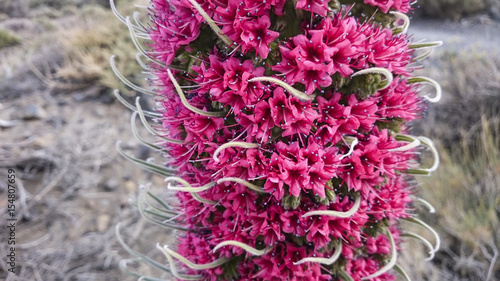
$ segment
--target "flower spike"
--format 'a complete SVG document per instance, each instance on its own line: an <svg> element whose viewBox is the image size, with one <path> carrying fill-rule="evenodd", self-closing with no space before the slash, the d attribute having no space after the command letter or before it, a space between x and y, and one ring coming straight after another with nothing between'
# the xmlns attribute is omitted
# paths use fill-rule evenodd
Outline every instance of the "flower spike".
<svg viewBox="0 0 500 281"><path fill-rule="evenodd" d="M145 90L119 72L114 57L110 59L111 68L127 87L151 96L156 103L157 112L144 111L138 99L132 104L118 94L118 98L134 112L130 121L134 135L147 146L160 151L166 158L159 164L125 155L140 166L163 176L167 182L166 196L157 197L142 189L137 202L131 202L147 220L161 226L180 230L177 248L157 245L170 264L160 268L183 280L289 280L300 278L301 271L307 271L307 280L339 279L344 281L372 279L394 279L397 274L395 237L402 237L398 221L411 215L416 207L434 209L413 196L413 174L429 174L437 168L439 157L432 142L428 138L408 135L411 122L423 115L427 101L437 101L442 94L435 81L422 77L412 77L415 62L440 42L415 42L408 36L410 1L387 1L365 0L364 5L377 12L371 16L340 1L253 1L153 0L147 10L152 24L143 24L136 12L127 17L120 15L112 3L112 9L120 21L124 22L138 53L135 58L153 84ZM146 143L136 128L138 116L147 130L158 138L157 142ZM422 151L433 156L434 162L421 168L414 157ZM434 85L437 95L418 96L426 84ZM435 254L434 244L411 233L403 234L421 240ZM148 280L137 273L131 272L136 277Z"/></svg>

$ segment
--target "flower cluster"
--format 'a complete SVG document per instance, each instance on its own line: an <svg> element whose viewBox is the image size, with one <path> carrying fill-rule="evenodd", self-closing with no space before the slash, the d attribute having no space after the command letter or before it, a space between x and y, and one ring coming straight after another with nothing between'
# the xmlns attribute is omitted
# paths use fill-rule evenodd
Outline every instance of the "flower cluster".
<svg viewBox="0 0 500 281"><path fill-rule="evenodd" d="M162 247L178 279L189 280L395 280L390 270L394 266L401 233L399 219L412 219L411 174L430 172L434 169L419 169L415 151L422 144L434 149L428 139L406 135L409 122L422 116L426 97L419 96L418 85L432 80L411 75L415 61L415 48L399 23L407 24L405 15L411 8L409 0L366 0L348 1L290 0L153 0L151 9L152 27L146 30L152 40L147 57L154 62L149 68L157 77L154 81L162 124L160 145L168 152L168 164L177 172L166 178L168 188L177 191L177 216L171 219L186 232L179 239L177 251ZM358 7L375 8L379 16L364 20L359 9L353 9L352 2ZM175 266L173 258L182 262L182 269Z"/></svg>

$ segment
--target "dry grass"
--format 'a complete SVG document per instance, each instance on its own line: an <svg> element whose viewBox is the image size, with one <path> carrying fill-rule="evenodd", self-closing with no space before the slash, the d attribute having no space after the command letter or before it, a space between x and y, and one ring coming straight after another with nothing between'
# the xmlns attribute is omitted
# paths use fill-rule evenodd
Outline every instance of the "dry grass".
<svg viewBox="0 0 500 281"><path fill-rule="evenodd" d="M85 84L92 84L101 86L104 89L117 89L124 90L127 88L116 77L111 70L109 63L109 58L113 55L117 55L117 66L124 75L136 83L142 83L141 69L135 59L136 50L132 43L126 26L115 18L109 9L105 9L100 6L86 6L78 15L78 19L79 23L78 27L61 33L60 38L63 45L67 51L67 56L62 66L56 70L56 78L60 79L66 83ZM123 1L125 6L129 8L123 10L123 14L131 14L134 8L130 1Z"/></svg>
<svg viewBox="0 0 500 281"><path fill-rule="evenodd" d="M468 50L469 53L442 53L436 64L429 68L430 73L439 70L447 98L444 102L430 109L430 121L424 121L416 127L425 135L429 135L440 144L441 166L433 176L421 179L422 186L420 194L437 208L437 214L423 214L423 218L439 232L443 242L441 250L433 261L427 263L419 268L415 268L415 253L420 251L410 250L412 258L405 256L405 263L417 280L498 280L500 276L500 267L498 260L500 245L500 204L500 118L498 114L500 106L500 60L490 53L484 53Z"/></svg>

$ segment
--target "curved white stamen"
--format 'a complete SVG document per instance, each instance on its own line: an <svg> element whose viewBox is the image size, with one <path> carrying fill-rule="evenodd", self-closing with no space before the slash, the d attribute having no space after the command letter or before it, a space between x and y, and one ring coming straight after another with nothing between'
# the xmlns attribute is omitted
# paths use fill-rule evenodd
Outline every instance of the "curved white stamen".
<svg viewBox="0 0 500 281"><path fill-rule="evenodd" d="M403 33L403 34L407 32L410 22L410 21L409 17L405 14L399 12L393 11L391 11L390 14L392 14L401 19L404 21L403 25L394 29L393 34L395 35Z"/></svg>
<svg viewBox="0 0 500 281"><path fill-rule="evenodd" d="M295 265L297 265L308 262L312 262L330 265L337 261L340 256L342 249L343 244L341 242L337 242L335 251L330 258L309 257L303 258L303 259L293 263Z"/></svg>
<svg viewBox="0 0 500 281"><path fill-rule="evenodd" d="M110 64L111 68L115 75L116 76L126 85L134 90L148 95L155 96L156 94L155 92L138 86L134 84L130 81L123 75L120 73L116 66L115 61L115 55L110 56Z"/></svg>
<svg viewBox="0 0 500 281"><path fill-rule="evenodd" d="M187 192L199 192L207 190L211 188L216 184L212 182L200 187L195 187L191 186L191 184L185 180L179 177L167 177L163 180L166 182L173 181L180 183L185 186L184 187L174 186L168 186L168 190L173 190Z"/></svg>
<svg viewBox="0 0 500 281"><path fill-rule="evenodd" d="M196 193L200 192L205 191L211 188L216 184L212 183L209 183L207 184L199 187L185 186L184 187L178 186L174 186L168 185L167 189L172 190L186 192L192 192Z"/></svg>
<svg viewBox="0 0 500 281"><path fill-rule="evenodd" d="M394 239L389 229L386 229L386 233L389 238L391 246L391 258L388 264L381 268L376 272L368 276L361 278L361 280L366 280L377 277L383 274L391 269L395 266L397 259L397 251Z"/></svg>
<svg viewBox="0 0 500 281"><path fill-rule="evenodd" d="M436 252L439 250L441 241L440 240L439 234L431 227L427 224L419 219L415 218L403 218L403 219L408 221L419 225L425 228L431 232L434 236L436 241L436 245L434 246L433 251Z"/></svg>
<svg viewBox="0 0 500 281"><path fill-rule="evenodd" d="M136 57L137 64L138 63L141 67L141 68L147 71L150 69L149 66L148 67L146 63L144 63L144 62L141 58L142 54L138 52L137 52L135 57Z"/></svg>
<svg viewBox="0 0 500 281"><path fill-rule="evenodd" d="M435 213L436 211L435 207L429 202L421 198L417 197L413 199L416 201L414 202L418 202L424 205L429 209L429 213Z"/></svg>
<svg viewBox="0 0 500 281"><path fill-rule="evenodd" d="M151 172L154 172L162 176L171 176L177 173L178 171L174 169L169 168L144 160L133 157L124 152L120 145L122 141L117 141L116 146L117 151L124 157L128 159L142 168Z"/></svg>
<svg viewBox="0 0 500 281"><path fill-rule="evenodd" d="M342 279L344 281L354 281L354 280L350 274L345 271L345 269L341 269L339 273L339 275Z"/></svg>
<svg viewBox="0 0 500 281"><path fill-rule="evenodd" d="M114 92L114 94L118 101L121 103L126 107L132 111L137 111L137 108L135 107L123 98L120 94L119 90L115 89ZM142 111L143 114L149 117L154 118L162 117L162 115L158 113L154 112L146 111Z"/></svg>
<svg viewBox="0 0 500 281"><path fill-rule="evenodd" d="M213 156L214 161L219 162L220 162L220 159L218 157L219 153L224 149L230 147L252 148L257 148L258 146L259 145L255 143L239 142L229 142L227 143L226 143L217 148L214 153Z"/></svg>
<svg viewBox="0 0 500 281"><path fill-rule="evenodd" d="M180 183L186 186L191 186L190 183L183 179L179 177L168 177L164 179L164 182L173 181L175 181Z"/></svg>
<svg viewBox="0 0 500 281"><path fill-rule="evenodd" d="M133 24L131 22L129 17L126 17L125 22L129 30L130 37L133 43L136 48L142 55L155 63L160 66L166 66L164 63L151 57L144 49L141 45L139 41L137 40L137 36L135 32Z"/></svg>
<svg viewBox="0 0 500 281"><path fill-rule="evenodd" d="M218 202L210 200L201 198L198 194L193 192L192 194L191 192L191 194L193 198L194 199L199 202L202 203L214 206L218 204L216 203Z"/></svg>
<svg viewBox="0 0 500 281"><path fill-rule="evenodd" d="M159 133L154 130L148 123L144 115L142 108L139 101L140 101L140 97L136 97L136 105L137 111L136 111L139 115L141 121L146 130L152 134L168 142L178 144L182 144L185 142L184 141L172 139L163 136Z"/></svg>
<svg viewBox="0 0 500 281"><path fill-rule="evenodd" d="M118 223L115 228L115 236L124 249L131 254L131 255L136 256L143 261L163 271L169 272L170 270L162 264L152 259L146 255L136 251L129 247L125 242L122 237L120 233L120 227L121 223Z"/></svg>
<svg viewBox="0 0 500 281"><path fill-rule="evenodd" d="M144 33L149 37L148 30L148 28L144 25L142 23L139 19L139 17L140 13L138 11L134 11L132 16L136 24L136 26L140 28L143 32Z"/></svg>
<svg viewBox="0 0 500 281"><path fill-rule="evenodd" d="M428 95L424 95L423 97L430 102L434 103L438 102L441 98L442 94L442 90L441 87L438 82L430 78L421 76L416 76L418 77L413 77L408 79L407 81L409 84L418 83L423 84L421 83L428 84L429 84L435 88L436 92L436 93L435 97L429 97Z"/></svg>
<svg viewBox="0 0 500 281"><path fill-rule="evenodd" d="M396 140L400 140L402 141L409 142L408 144L400 147L388 150L389 151L405 151L418 147L421 143L421 141L417 138L412 136L406 135L400 135L404 137L398 139L397 137Z"/></svg>
<svg viewBox="0 0 500 281"><path fill-rule="evenodd" d="M214 247L213 252L215 252L222 247L227 246L235 246L243 249L247 252L255 256L259 256L263 255L267 253L272 249L266 247L266 248L262 250L258 250L246 244L236 241L232 240L228 240L228 241L221 242L221 243Z"/></svg>
<svg viewBox="0 0 500 281"><path fill-rule="evenodd" d="M233 46L233 42L226 36L224 34L222 31L215 23L211 18L203 9L196 0L188 0L191 4L200 14L205 20L207 23L221 40L226 44L229 46Z"/></svg>
<svg viewBox="0 0 500 281"><path fill-rule="evenodd" d="M145 209L144 203L149 204L145 198L145 190L144 186L141 186L139 196L137 203L130 201L129 202L137 207L142 217L151 222L162 227L170 229L172 228L178 230L183 231L187 231L188 229L181 226L175 223L170 223L172 218L175 222L175 218L169 216L168 219L166 216L157 214L156 212L149 210ZM165 220L160 220L154 217L155 216L160 217ZM147 215L149 214L154 216Z"/></svg>
<svg viewBox="0 0 500 281"><path fill-rule="evenodd" d="M364 69L357 72L351 75L351 78L354 77L361 75L368 74L381 74L385 76L386 80L383 80L381 86L378 90L382 90L388 88L391 84L393 80L393 76L391 72L385 68L378 67L374 67L372 68Z"/></svg>
<svg viewBox="0 0 500 281"><path fill-rule="evenodd" d="M114 0L110 0L109 3L110 3L110 7L113 13L122 23L127 25L126 19L119 13L114 2ZM139 26L133 26L137 31L147 33L147 30L143 28L139 28Z"/></svg>
<svg viewBox="0 0 500 281"><path fill-rule="evenodd" d="M164 245L162 249L168 253L168 254L177 259L183 263L187 266L193 269L200 270L209 269L217 267L231 260L225 257L220 258L212 262L205 264L196 264L190 261L183 256L169 248L168 245Z"/></svg>
<svg viewBox="0 0 500 281"><path fill-rule="evenodd" d="M393 268L407 281L411 281L411 279L407 273L402 269L404 268L402 268L397 264L395 264Z"/></svg>
<svg viewBox="0 0 500 281"><path fill-rule="evenodd" d="M354 151L354 147L358 144L359 140L356 138L355 137L350 145L350 146L349 150L347 154L341 156L340 159L341 160L346 157L350 156L353 152Z"/></svg>
<svg viewBox="0 0 500 281"><path fill-rule="evenodd" d="M133 134L136 138L138 140L143 144L148 147L159 151L162 151L163 149L162 147L155 145L146 141L140 136L136 126L136 119L138 112L133 112L132 116L131 117L131 127Z"/></svg>
<svg viewBox="0 0 500 281"><path fill-rule="evenodd" d="M252 190L257 192L260 193L268 193L264 191L263 192L263 188L255 185L247 181L243 180L239 178L233 177L224 177L226 178L222 178L217 181L217 184L219 184L223 182L236 182L245 186Z"/></svg>
<svg viewBox="0 0 500 281"><path fill-rule="evenodd" d="M432 51L432 47L427 47L425 53L422 54L414 58L413 61L418 61L423 59L430 55ZM426 48L421 48L424 49Z"/></svg>
<svg viewBox="0 0 500 281"><path fill-rule="evenodd" d="M328 210L323 210L311 211L306 213L301 217L307 217L315 215L322 215L335 217L342 218L346 218L350 217L355 213L357 212L360 206L361 200L361 196L358 196L355 201L353 205L349 211L344 212Z"/></svg>
<svg viewBox="0 0 500 281"><path fill-rule="evenodd" d="M401 237L410 237L419 240L427 246L429 250L429 257L424 260L428 261L431 260L434 258L435 252L433 245L426 239L420 235L416 233L408 231L407 232L403 232L401 235Z"/></svg>
<svg viewBox="0 0 500 281"><path fill-rule="evenodd" d="M262 82L262 81L276 84L280 86L286 90L291 94L298 98L306 101L311 100L315 98L315 95L309 95L294 88L292 86L285 82L281 80L274 77L269 77L263 76L261 77L255 77L251 79L248 80L248 82Z"/></svg>
<svg viewBox="0 0 500 281"><path fill-rule="evenodd" d="M187 100L180 86L174 77L170 69L167 69L167 71L168 75L176 90L180 98L182 103L187 109L191 110L191 111L204 116L209 116L211 117L224 115L226 113L222 112L209 112L201 110L191 105Z"/></svg>
<svg viewBox="0 0 500 281"><path fill-rule="evenodd" d="M419 136L418 138L421 142L424 145L430 149L434 157L434 161L432 167L427 169L421 169L428 172L434 172L438 167L440 163L440 159L439 154L432 141L428 138L423 136Z"/></svg>
<svg viewBox="0 0 500 281"><path fill-rule="evenodd" d="M408 47L408 48L413 49L418 49L422 48L435 47L443 45L443 42L441 41L435 41L433 42L428 42L418 43L410 44Z"/></svg>
<svg viewBox="0 0 500 281"><path fill-rule="evenodd" d="M167 188L171 190L176 190L184 192L190 192L190 193L195 200L201 203L209 204L211 205L215 205L218 203L214 201L201 198L197 193L202 191L207 190L213 187L214 183L209 183L201 187L192 187L189 182L179 177L171 176L170 177L166 177L164 181L166 182L171 181L175 181L185 186L186 187L173 187L169 185L168 186Z"/></svg>
<svg viewBox="0 0 500 281"><path fill-rule="evenodd" d="M177 269L174 263L174 261L171 255L162 247L158 244L156 246L165 256L170 264L171 272L176 278L186 280L198 280L202 279L202 276L200 275L187 275L178 273Z"/></svg>

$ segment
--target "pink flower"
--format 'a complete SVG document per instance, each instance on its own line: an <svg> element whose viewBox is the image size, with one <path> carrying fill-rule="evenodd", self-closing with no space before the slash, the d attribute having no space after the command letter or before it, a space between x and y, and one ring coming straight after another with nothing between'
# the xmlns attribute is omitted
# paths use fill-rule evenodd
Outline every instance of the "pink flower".
<svg viewBox="0 0 500 281"><path fill-rule="evenodd" d="M244 43L243 47L243 51L246 51L250 49L255 49L262 58L266 58L270 50L268 45L279 36L279 33L268 29L270 26L270 20L268 15L264 15L254 20L244 22L242 27L243 31L240 36Z"/></svg>
<svg viewBox="0 0 500 281"><path fill-rule="evenodd" d="M327 13L329 10L328 6L328 2L327 2L323 0L299 0L297 3L296 8L305 10L318 14L323 17L327 15Z"/></svg>
<svg viewBox="0 0 500 281"><path fill-rule="evenodd" d="M307 186L310 179L309 175L307 173L307 160L302 160L298 162L291 161L283 158L282 163L283 171L280 176L284 183L288 185L290 189L290 194L296 197L298 197L302 188L306 188L304 187Z"/></svg>
<svg viewBox="0 0 500 281"><path fill-rule="evenodd" d="M403 13L407 13L410 9L410 0L364 0L364 3L367 4L380 8L383 13L386 13L392 8L398 11Z"/></svg>

